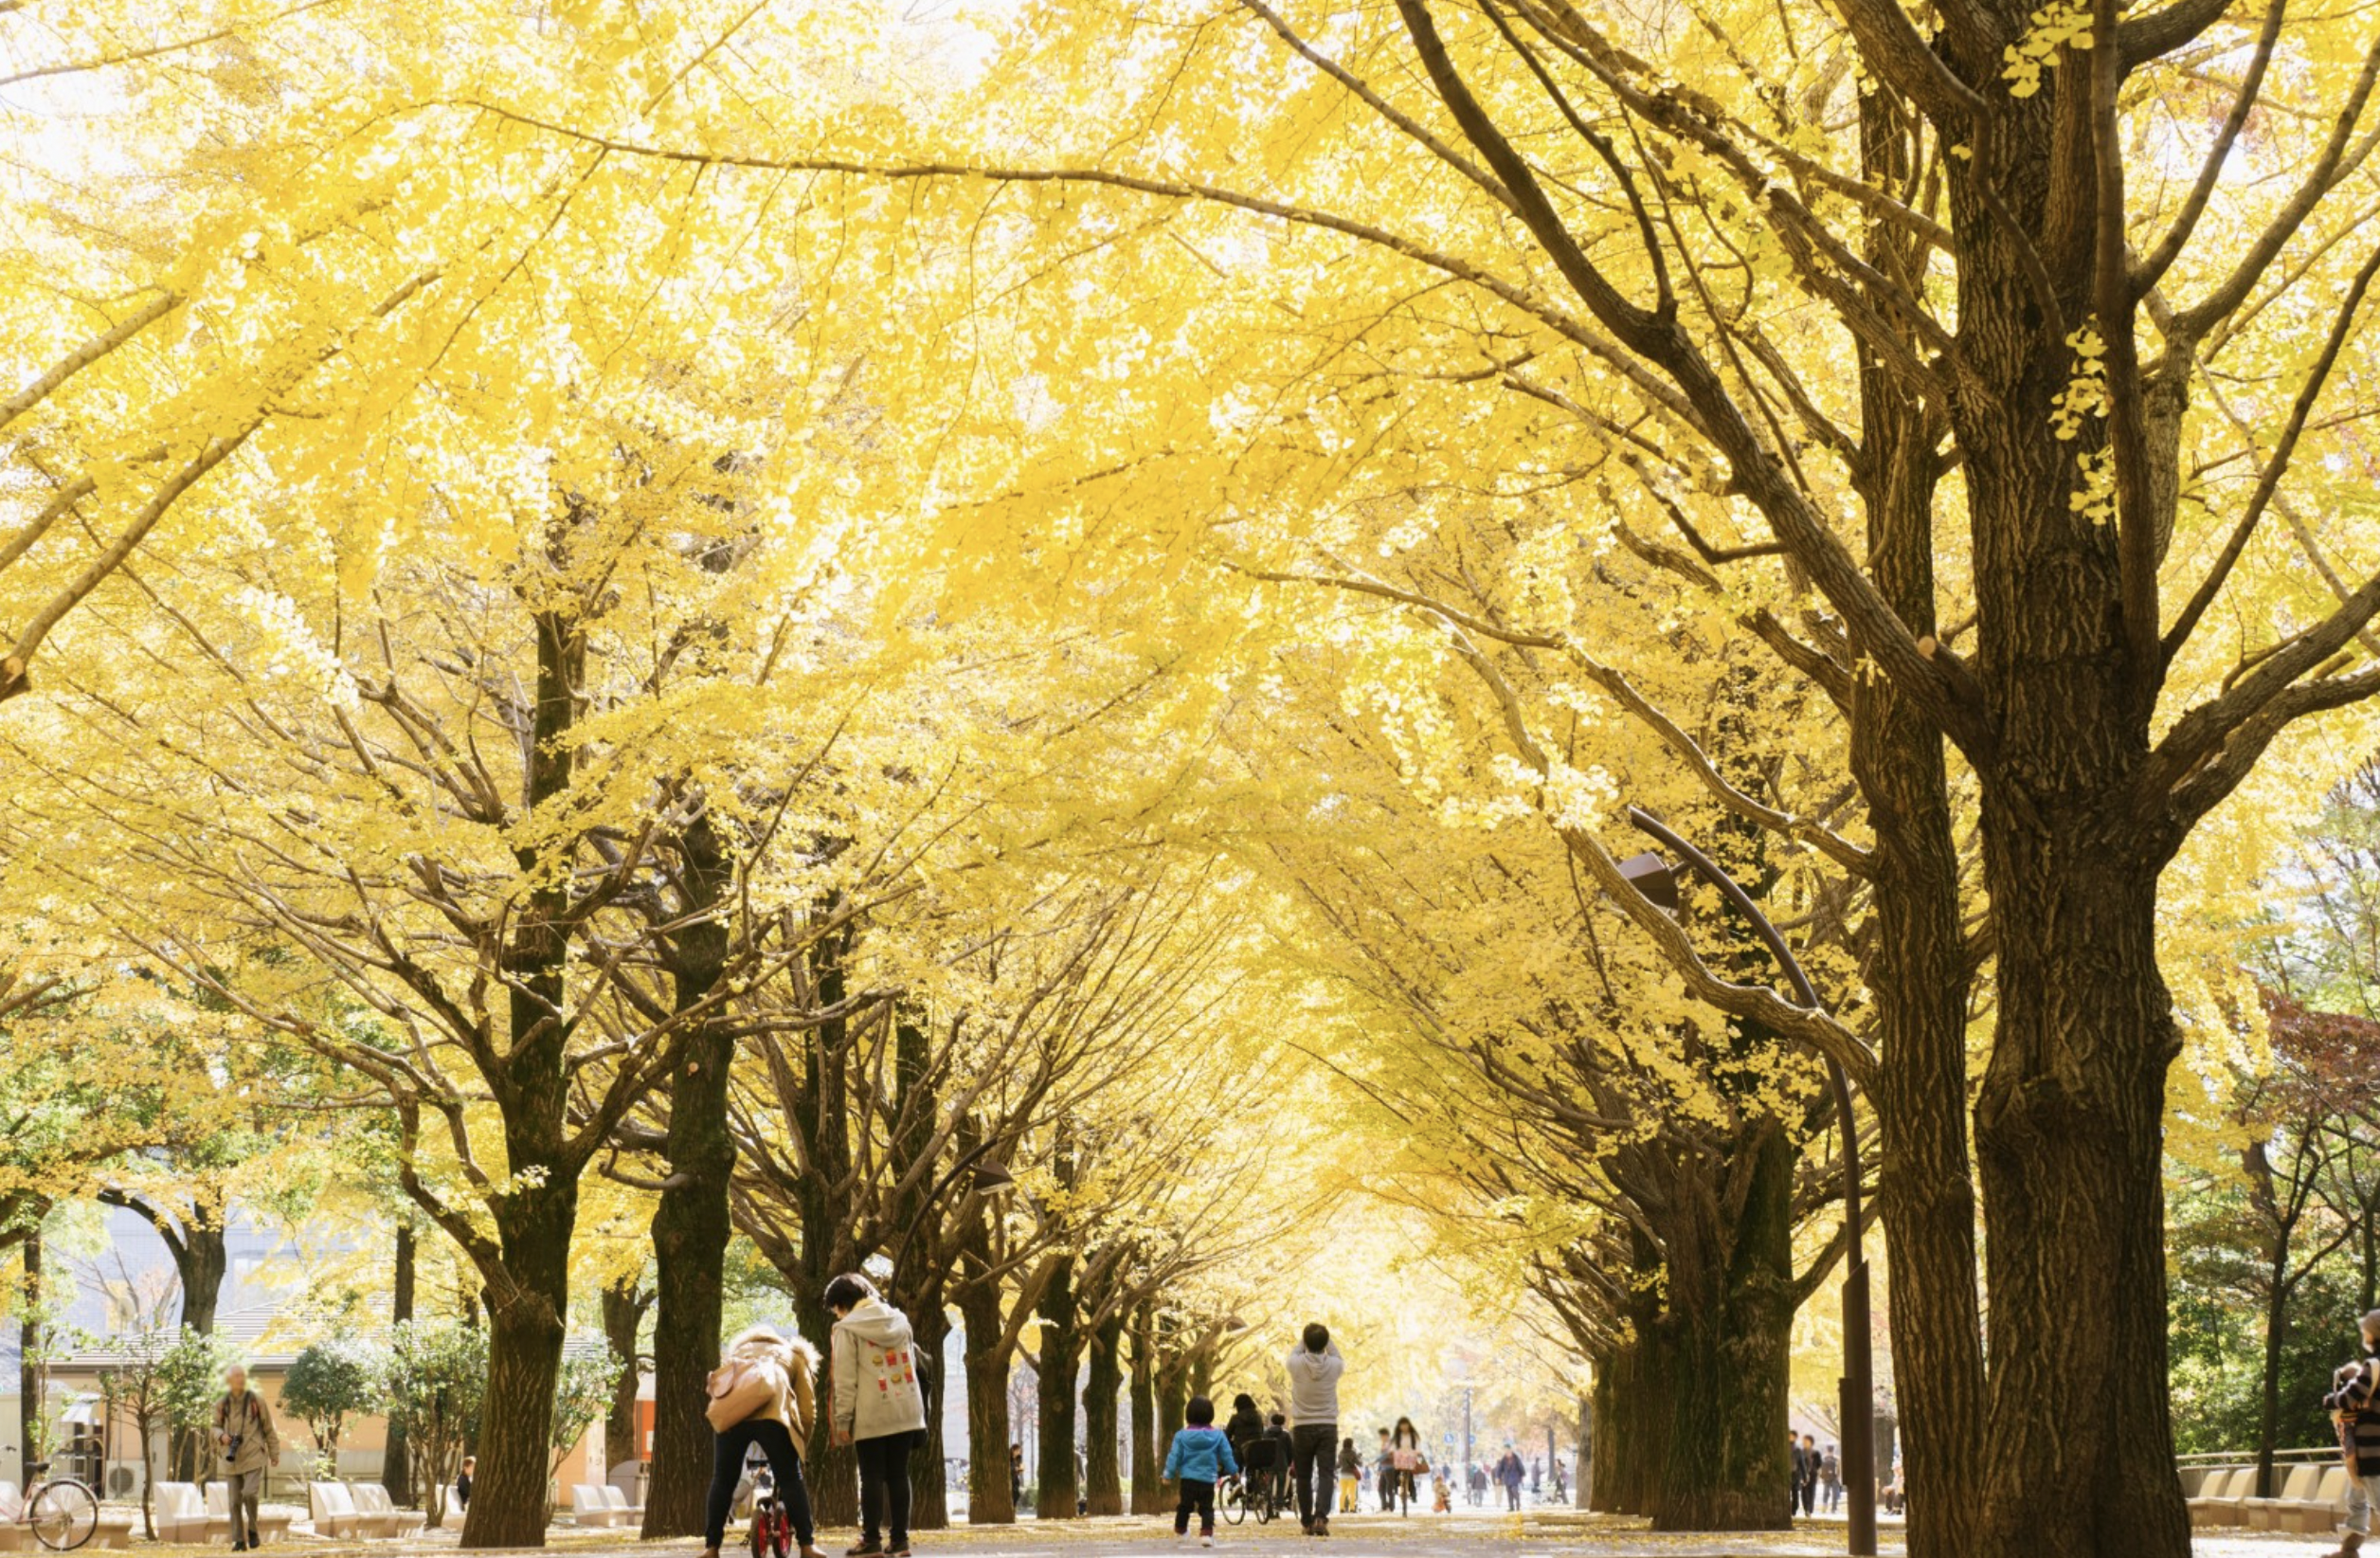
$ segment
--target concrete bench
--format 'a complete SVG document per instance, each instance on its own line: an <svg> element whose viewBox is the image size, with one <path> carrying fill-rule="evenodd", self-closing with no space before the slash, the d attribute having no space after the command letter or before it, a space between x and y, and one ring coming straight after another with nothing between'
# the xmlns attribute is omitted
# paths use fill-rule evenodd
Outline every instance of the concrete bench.
<svg viewBox="0 0 2380 1558"><path fill-rule="evenodd" d="M152 1491L152 1513L159 1542L197 1545L227 1542L230 1532L227 1500L222 1484L215 1484L210 1490L221 1504L221 1513L209 1513L208 1501L192 1483L162 1480Z"/></svg>
<svg viewBox="0 0 2380 1558"><path fill-rule="evenodd" d="M2200 1496L2190 1499L2188 1505L2191 1525L2195 1528L2234 1527L2243 1524L2245 1501L2253 1494L2257 1470L2251 1466L2227 1469L2209 1476Z"/></svg>
<svg viewBox="0 0 2380 1558"><path fill-rule="evenodd" d="M129 1547L137 1517L135 1513L112 1511L102 1508L93 1535L88 1545L92 1547L121 1549Z"/></svg>
<svg viewBox="0 0 2380 1558"><path fill-rule="evenodd" d="M625 1491L616 1485L606 1484L600 1487L599 1491L615 1518L615 1524L622 1527L640 1527L644 1513L643 1505L629 1503Z"/></svg>
<svg viewBox="0 0 2380 1558"><path fill-rule="evenodd" d="M571 1513L573 1524L583 1528L612 1529L625 1523L624 1510L615 1510L604 1496L602 1489L594 1485L579 1484L571 1488Z"/></svg>
<svg viewBox="0 0 2380 1558"><path fill-rule="evenodd" d="M2296 1466L2275 1468L2276 1494L2267 1497L2249 1497L2242 1501L2243 1524L2251 1530L2269 1531L2281 1529L2276 1523L2282 1507L2312 1502L2320 1483L2322 1468L2316 1463Z"/></svg>
<svg viewBox="0 0 2380 1558"><path fill-rule="evenodd" d="M368 1528L355 1509L347 1489L337 1482L316 1482L309 1484L310 1517L316 1536L332 1539L346 1539L368 1534Z"/></svg>

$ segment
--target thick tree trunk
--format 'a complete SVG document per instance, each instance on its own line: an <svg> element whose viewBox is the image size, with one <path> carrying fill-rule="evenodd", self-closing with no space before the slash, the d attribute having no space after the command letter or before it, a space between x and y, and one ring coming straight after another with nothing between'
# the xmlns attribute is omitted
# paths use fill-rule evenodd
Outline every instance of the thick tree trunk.
<svg viewBox="0 0 2380 1558"><path fill-rule="evenodd" d="M410 1321L414 1316L416 1295L416 1251L414 1231L409 1224L398 1225L392 1264L390 1318L392 1325ZM410 1453L406 1429L401 1422L388 1422L384 1444L381 1480L393 1504L412 1508L415 1503Z"/></svg>
<svg viewBox="0 0 2380 1558"><path fill-rule="evenodd" d="M944 1422L946 1354L951 1326L939 1291L908 1297L903 1306L911 1323L920 1352L919 1381L925 1396L927 1430L911 1458L912 1508L911 1526L913 1530L947 1530L949 1526Z"/></svg>
<svg viewBox="0 0 2380 1558"><path fill-rule="evenodd" d="M1038 1479L1036 1513L1042 1519L1073 1519L1078 1516L1077 1438L1077 1375L1082 1345L1072 1258L1062 1259L1039 1303L1038 1404Z"/></svg>
<svg viewBox="0 0 2380 1558"><path fill-rule="evenodd" d="M1123 1357L1124 1317L1117 1313L1094 1327L1091 1334L1083 1392L1083 1423L1085 1438L1085 1474L1082 1493L1086 1513L1092 1516L1122 1514L1125 1511L1120 1457L1119 1404L1124 1381Z"/></svg>
<svg viewBox="0 0 2380 1558"><path fill-rule="evenodd" d="M637 1454L637 1411L640 1385L640 1346L643 1318L654 1300L650 1294L642 1292L636 1277L604 1287L600 1301L603 1331L618 1364L605 1421L605 1452L611 1462L632 1458ZM596 1468L607 1476L609 1467Z"/></svg>
<svg viewBox="0 0 2380 1558"><path fill-rule="evenodd" d="M1013 1525L1017 1516L1011 1476L1008 1399L1009 1351L1001 1345L1003 1332L999 1292L993 1284L980 1281L964 1289L958 1303L964 1323L967 1394L970 1525Z"/></svg>
<svg viewBox="0 0 2380 1558"><path fill-rule="evenodd" d="M1167 1347L1165 1338L1161 1335L1158 1345L1159 1365L1156 1374L1158 1440L1161 1446L1168 1446L1184 1424L1193 1362L1189 1350Z"/></svg>
<svg viewBox="0 0 2380 1558"><path fill-rule="evenodd" d="M1894 1373L1903 1408L1905 1474L1920 1493L1909 1503L1906 1531L1911 1558L1965 1558L1981 1491L1984 1379L1974 1234L1975 1208L1967 1119L1968 970L1960 915L1960 877L1942 735L1888 677L1863 679L1849 728L1849 763L1878 839L1871 860L1876 933L1865 975L1882 1036L1874 1106L1883 1124L1881 1171ZM1859 369L1866 470L1860 479L1871 579L1914 635L1936 633L1935 509L1941 474L1937 426L1904 380L1865 352ZM1905 179L1914 157L1910 117L1871 91L1860 97L1862 160L1870 176L1894 185ZM1876 226L1867 235L1869 262L1890 272L1910 263L1907 238ZM1844 1466L1847 1484L1884 1469Z"/></svg>
<svg viewBox="0 0 2380 1558"><path fill-rule="evenodd" d="M729 1191L736 1153L728 1122L728 1086L736 1040L722 1023L701 1023L684 1036L684 1051L670 1079L666 1155L672 1172L651 1222L658 1298L653 1345L655 1412L651 1461L641 1535L648 1540L702 1534L712 1455L712 1433L704 1415L706 1380L721 1355L724 1260L733 1232ZM694 918L670 941L674 1011L692 1011L711 995L725 963L727 929L710 916L731 869L706 813L690 824L676 842L685 912Z"/></svg>
<svg viewBox="0 0 2380 1558"><path fill-rule="evenodd" d="M1976 1110L1976 1135L1988 1222L1992 1368L1987 1484L1975 1549L1989 1558L2173 1558L2189 1550L2189 1525L2171 1455L2162 1170L2164 1079L2177 1042L2155 952L2155 870L2092 857L2084 842L2001 814L1986 800L1986 828L1999 944L2000 1032Z"/></svg>
<svg viewBox="0 0 2380 1558"><path fill-rule="evenodd" d="M1735 1149L1750 1156L1749 1185L1732 1227L1721 1222L1718 1198L1706 1202L1698 1226L1672 1231L1667 1244L1669 1300L1663 1327L1668 1436L1660 1480L1650 1512L1655 1531L1773 1531L1787 1526L1790 1474L1784 1438L1788 1431L1791 1329L1794 1309L1792 1259L1793 1146L1780 1124L1764 1120L1746 1129Z"/></svg>
<svg viewBox="0 0 2380 1558"><path fill-rule="evenodd" d="M488 1406L481 1419L476 1448L478 1464L460 1545L467 1549L542 1547L549 1520L553 1404L568 1311L568 1264L577 1200L577 1181L568 1177L514 1188L498 1210L508 1290L495 1295L489 1323Z"/></svg>
<svg viewBox="0 0 2380 1558"><path fill-rule="evenodd" d="M1165 1509L1161 1478L1163 1455L1160 1452L1156 1420L1156 1381L1158 1362L1155 1356L1154 1320L1145 1303L1135 1310L1130 1329L1132 1346L1129 1383L1131 1430L1130 1511L1136 1514L1159 1514Z"/></svg>
<svg viewBox="0 0 2380 1558"><path fill-rule="evenodd" d="M215 1332L223 1283L229 1264L222 1212L208 1210L203 1205L194 1205L189 1214L180 1219L180 1238L167 1241L183 1294L182 1323L190 1330L210 1337Z"/></svg>

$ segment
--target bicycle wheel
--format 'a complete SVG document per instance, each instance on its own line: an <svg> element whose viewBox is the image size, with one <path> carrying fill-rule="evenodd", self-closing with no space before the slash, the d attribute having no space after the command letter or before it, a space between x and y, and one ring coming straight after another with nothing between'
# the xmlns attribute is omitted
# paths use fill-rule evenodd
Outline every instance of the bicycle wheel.
<svg viewBox="0 0 2380 1558"><path fill-rule="evenodd" d="M1244 1482L1235 1479L1220 1486L1217 1491L1220 1509L1225 1519L1235 1527L1243 1523L1248 1512Z"/></svg>
<svg viewBox="0 0 2380 1558"><path fill-rule="evenodd" d="M1260 1525L1269 1524L1275 1513L1271 1489L1261 1486L1254 1494L1254 1512Z"/></svg>
<svg viewBox="0 0 2380 1558"><path fill-rule="evenodd" d="M44 1547L55 1551L72 1551L85 1545L96 1531L99 1512L98 1499L87 1487L74 1480L57 1480L43 1484L35 1493L27 1511L27 1522Z"/></svg>

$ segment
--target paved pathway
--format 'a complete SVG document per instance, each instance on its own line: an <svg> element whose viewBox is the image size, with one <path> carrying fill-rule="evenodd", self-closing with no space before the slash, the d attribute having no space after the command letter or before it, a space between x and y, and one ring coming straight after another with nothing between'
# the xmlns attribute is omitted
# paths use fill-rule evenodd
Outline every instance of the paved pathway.
<svg viewBox="0 0 2380 1558"><path fill-rule="evenodd" d="M1215 1551L1226 1558L1830 1558L1845 1550L1841 1522L1813 1521L1792 1532L1728 1535L1650 1533L1640 1521L1538 1511L1524 1517L1464 1512L1453 1516L1339 1515L1327 1542L1309 1542L1291 1521L1269 1527L1222 1525ZM1146 1517L1121 1517L922 1532L914 1544L918 1558L1202 1558L1206 1549L1173 1538L1168 1521ZM2315 1558L2336 1545L2329 1536L2203 1532L2194 1546L2193 1558ZM556 1530L550 1551L574 1558L694 1558L694 1541L642 1543L621 1532ZM292 1542L286 1558L453 1558L454 1532L365 1545ZM1889 1523L1880 1534L1881 1558L1899 1558L1904 1549L1898 1526ZM820 1541L831 1554L839 1554L851 1534L829 1531ZM169 1549L143 1543L135 1549L162 1558L170 1551L199 1553L208 1549Z"/></svg>

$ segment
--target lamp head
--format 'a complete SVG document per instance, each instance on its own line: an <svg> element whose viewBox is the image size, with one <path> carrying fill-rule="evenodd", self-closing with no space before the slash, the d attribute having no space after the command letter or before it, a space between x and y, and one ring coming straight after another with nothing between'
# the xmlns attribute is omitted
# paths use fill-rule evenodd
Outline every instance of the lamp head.
<svg viewBox="0 0 2380 1558"><path fill-rule="evenodd" d="M1663 911L1673 914L1680 908L1680 898L1672 868L1659 854L1648 851L1620 861L1617 868L1642 897Z"/></svg>

